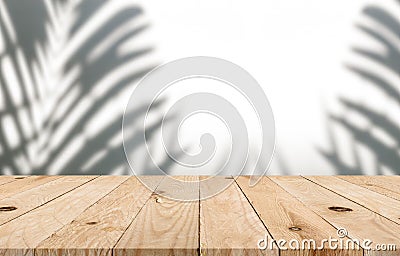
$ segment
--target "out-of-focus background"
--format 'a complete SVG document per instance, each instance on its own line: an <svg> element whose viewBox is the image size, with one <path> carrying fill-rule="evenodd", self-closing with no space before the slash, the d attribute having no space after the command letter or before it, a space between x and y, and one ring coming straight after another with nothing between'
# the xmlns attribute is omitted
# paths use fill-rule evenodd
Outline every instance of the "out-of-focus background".
<svg viewBox="0 0 400 256"><path fill-rule="evenodd" d="M128 99L138 80L157 65L179 58L200 55L217 57L229 60L241 66L254 76L265 91L274 112L276 127L276 149L269 174L400 174L400 1L357 0L349 1L299 1L291 0L250 2L241 0L184 0L103 1L97 0L68 1L62 0L0 0L0 173L8 174L130 174L122 145L122 115ZM196 145L189 121L181 141L195 152ZM165 168L173 168L169 158L158 153L159 160ZM207 124L207 120L194 122L196 132L201 132L198 124ZM257 130L249 129L250 137L256 141ZM135 113L131 113L130 120L134 125ZM143 159L144 171L147 159ZM216 129L217 135L223 131Z"/></svg>

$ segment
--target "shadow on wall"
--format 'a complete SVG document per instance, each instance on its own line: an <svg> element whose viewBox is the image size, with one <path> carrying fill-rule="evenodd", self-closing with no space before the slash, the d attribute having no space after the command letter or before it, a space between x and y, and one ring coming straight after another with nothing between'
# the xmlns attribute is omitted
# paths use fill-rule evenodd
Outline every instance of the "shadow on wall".
<svg viewBox="0 0 400 256"><path fill-rule="evenodd" d="M380 44L384 47L384 51L372 50L365 49L358 47L353 48L353 53L364 58L369 61L386 69L396 77L395 81L391 80L371 69L364 68L359 65L346 65L349 70L367 81L369 86L371 85L388 100L394 103L396 109L397 115L391 116L376 110L379 106L375 108L361 104L345 98L340 98L340 104L349 112L354 113L362 117L369 124L367 128L361 128L357 126L355 122L344 117L333 114L329 115L328 123L331 146L331 150L320 150L321 154L332 164L339 174L363 174L363 158L360 154L359 148L362 147L367 150L373 155L375 174L400 174L400 87L400 50L399 46L400 38L400 19L389 11L377 6L368 6L363 10L363 14L379 26L384 27L384 29L379 29L374 27L362 25L357 25L357 28L363 33ZM337 141L337 137L333 130L335 126L339 126L344 129L352 138L352 142L353 164L348 164L340 156L340 152ZM385 136L390 138L391 143L387 143L387 140L383 140L381 136L377 136L374 131L384 132Z"/></svg>
<svg viewBox="0 0 400 256"><path fill-rule="evenodd" d="M114 11L104 11L112 3L108 1L94 0L87 0L72 4L67 1L55 1L7 0L1 3L0 22L0 37L4 46L0 53L0 171L4 174L128 174L129 170L123 150L121 133L122 121L122 114L130 92L134 83L154 67L156 63L149 63L145 61L152 48L144 47L122 51L123 47L141 34L148 26L139 22L143 14L142 9L136 6L123 7ZM136 113L127 113L129 118L134 119ZM136 111L146 111L146 107L139 107ZM72 23L66 22L72 17ZM135 135L130 139L135 141Z"/></svg>

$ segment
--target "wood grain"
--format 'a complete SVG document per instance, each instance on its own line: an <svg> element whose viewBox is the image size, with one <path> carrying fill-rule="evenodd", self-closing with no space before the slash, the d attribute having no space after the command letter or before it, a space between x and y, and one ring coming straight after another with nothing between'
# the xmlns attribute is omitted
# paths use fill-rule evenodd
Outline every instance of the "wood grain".
<svg viewBox="0 0 400 256"><path fill-rule="evenodd" d="M12 182L16 181L16 180L25 178L27 176L0 176L0 185L6 184Z"/></svg>
<svg viewBox="0 0 400 256"><path fill-rule="evenodd" d="M0 219L0 225L1 225L26 213L64 194L89 181L93 179L93 176L65 176L47 183L37 186L33 188L0 200L0 207L15 207L16 209L12 211L5 211L1 212Z"/></svg>
<svg viewBox="0 0 400 256"><path fill-rule="evenodd" d="M22 192L36 187L51 181L61 178L61 176L28 176L30 177L25 177L22 179L17 179L13 182L9 182L0 186L0 199L2 199Z"/></svg>
<svg viewBox="0 0 400 256"><path fill-rule="evenodd" d="M400 201L400 178L397 176L338 176L339 178L360 186L395 199Z"/></svg>
<svg viewBox="0 0 400 256"><path fill-rule="evenodd" d="M301 177L293 177L287 176L285 177L271 177L271 179L287 191L306 205L310 209L326 220L338 229L342 227L346 229L350 238L362 241L369 239L373 242L371 246L373 247L379 244L393 244L397 245L396 251L386 251L384 255L399 255L400 229L399 225L365 208L354 202L349 200L310 181ZM368 251L364 250L364 253L370 255L382 255L381 251Z"/></svg>
<svg viewBox="0 0 400 256"><path fill-rule="evenodd" d="M301 242L302 241L313 239L317 246L301 249L296 252L286 244L284 249L280 248L280 255L362 255L363 251L348 251L343 248L333 249L331 250L328 248L322 250L317 247L322 244L324 239L337 236L337 230L322 218L308 208L302 203L267 177L263 177L257 185L258 186L249 187L249 177L239 177L236 181L243 191L267 228L275 240L282 240L289 241L293 239Z"/></svg>
<svg viewBox="0 0 400 256"><path fill-rule="evenodd" d="M310 176L305 178L316 183L324 187L365 207L381 215L398 224L400 224L400 202L394 199L381 194L359 186L341 179L334 177L330 177L328 180L326 177L316 176Z"/></svg>
<svg viewBox="0 0 400 256"><path fill-rule="evenodd" d="M218 177L209 181L209 177L182 176L172 179L161 176L132 177L124 176L31 176L22 177L9 176L0 178L0 255L34 255L38 256L57 255L200 255L362 255L400 255L399 247L400 239L399 209L400 177L317 177L265 177L254 187L248 187L248 177L239 177L236 181L230 177ZM325 242L323 250L305 249L296 250L288 248L290 241L313 240L317 243L329 238L338 238L336 230L346 227L349 237L360 240L369 239L373 241L372 247L378 244L396 244L397 250L380 251L356 250L351 248L333 249ZM272 242L272 247L261 251L258 247L260 241ZM169 199L178 193L186 202ZM210 195L209 199L200 201L199 197ZM145 187L140 181L145 181L149 188Z"/></svg>
<svg viewBox="0 0 400 256"><path fill-rule="evenodd" d="M0 255L33 255L35 249L41 242L49 237L61 228L74 220L86 209L109 193L127 179L127 177L112 176L106 177L102 176L97 178L92 176L90 181L48 203L29 212L11 221L0 226ZM87 180L83 176L81 180Z"/></svg>
<svg viewBox="0 0 400 256"><path fill-rule="evenodd" d="M198 250L199 232L198 218L199 210L199 201L189 202L185 202L175 201L162 196L163 190L158 190L160 187L164 189L170 187L169 181L164 186L162 182L157 189L152 195L143 208L126 231L114 249L114 255L196 255ZM197 177L186 177L187 180L197 179Z"/></svg>
<svg viewBox="0 0 400 256"><path fill-rule="evenodd" d="M136 216L147 200L151 196L152 192L142 185L136 177L131 177L117 188L87 209L72 222L64 227L47 239L40 243L36 250L36 255L111 255L112 249L132 221Z"/></svg>
<svg viewBox="0 0 400 256"><path fill-rule="evenodd" d="M277 247L267 249L263 251L258 248L258 244L259 240L264 239L271 242L272 238L257 215L235 182L224 191L206 200L200 201L200 252L204 255L278 255L278 251Z"/></svg>

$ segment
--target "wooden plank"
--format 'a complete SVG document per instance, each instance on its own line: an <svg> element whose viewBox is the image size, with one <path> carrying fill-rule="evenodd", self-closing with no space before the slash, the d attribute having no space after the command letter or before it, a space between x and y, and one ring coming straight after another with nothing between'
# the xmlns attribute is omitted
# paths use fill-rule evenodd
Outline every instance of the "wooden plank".
<svg viewBox="0 0 400 256"><path fill-rule="evenodd" d="M278 247L268 248L262 251L258 247L259 240L264 239L270 241L272 239L267 230L235 182L222 192L206 200L200 201L200 249L202 255L279 255ZM201 187L202 194L204 189L208 189Z"/></svg>
<svg viewBox="0 0 400 256"><path fill-rule="evenodd" d="M198 225L199 209L199 202L182 202L169 199L157 193L158 189L157 190L143 208L126 231L114 249L114 255L193 255L197 254L199 229ZM170 187L161 183L159 187L165 189ZM194 177L187 177L191 181ZM164 190L160 192L168 192Z"/></svg>
<svg viewBox="0 0 400 256"><path fill-rule="evenodd" d="M136 177L131 177L117 188L87 209L72 222L44 241L40 243L36 250L36 255L111 255L112 249L129 225L152 194L152 192L141 184Z"/></svg>
<svg viewBox="0 0 400 256"><path fill-rule="evenodd" d="M287 192L267 177L263 177L257 185L252 187L249 186L249 177L242 176L236 180L239 186L249 200L274 239L277 241L282 239L287 242L280 251L280 255L363 255L362 250L346 250L338 246L338 249L320 248L324 240L330 237L337 238L337 230L331 225L318 215L309 209L302 203ZM311 239L315 242L315 246L309 245L302 248L303 241ZM293 239L298 241L300 246L286 244Z"/></svg>
<svg viewBox="0 0 400 256"><path fill-rule="evenodd" d="M350 238L362 241L368 239L372 241L371 248L379 244L396 244L396 251L387 251L383 252L377 251L364 251L369 255L399 255L400 227L399 225L347 199L312 182L301 177L287 176L285 177L271 177L271 179L291 194L302 202L309 208L326 220L338 229L342 227L346 229Z"/></svg>
<svg viewBox="0 0 400 256"><path fill-rule="evenodd" d="M167 180L159 184L163 177L149 177L146 181L155 192L148 190L135 178L110 176L104 177L38 177L32 176L21 179L8 179L8 183L0 184L0 207L19 205L15 211L0 212L0 219L27 206L24 211L0 225L0 255L113 255L207 255L265 255L360 255L363 251L325 250L278 250L276 243L273 250L262 251L256 248L260 239L293 241L313 238L317 242L330 237L337 238L336 229L346 228L351 238L372 240L375 244L397 244L397 251L364 251L366 255L399 255L400 229L396 215L399 211L398 200L385 196L382 191L399 192L399 177L367 177L373 186L365 186L367 179L347 177L264 177L256 187L248 187L248 177L239 177L235 183L219 194L205 201L181 202L165 198L181 192L190 200L195 194L202 195L206 192L215 191L215 187L200 186L195 182L190 186L184 186L179 182ZM197 181L199 177L177 177L188 181ZM226 177L221 177L221 185L227 182ZM69 185L57 181L62 179L68 180ZM13 205L2 205L6 202L13 202Z"/></svg>
<svg viewBox="0 0 400 256"><path fill-rule="evenodd" d="M23 179L17 179L13 182L6 183L1 186L0 187L0 199L6 198L11 196L22 192L33 188L54 180L61 178L61 176L30 176Z"/></svg>
<svg viewBox="0 0 400 256"><path fill-rule="evenodd" d="M194 198L199 198L199 186L198 182L199 178L198 176L174 176L172 177L168 177L162 180L159 184L157 188L158 193L165 197L174 199L178 199L180 201L190 201ZM181 182L184 181L184 183Z"/></svg>
<svg viewBox="0 0 400 256"><path fill-rule="evenodd" d="M38 246L41 242L49 237L65 225L70 223L86 209L112 191L128 178L119 176L101 176L86 183L46 204L27 213L1 226L0 227L0 255L34 255L34 248ZM84 180L86 177L80 177Z"/></svg>
<svg viewBox="0 0 400 256"><path fill-rule="evenodd" d="M12 207L11 211L7 210L1 211L0 218L0 226L7 222L40 206L58 197L95 178L95 176L65 176L47 183L37 186L33 188L0 200L0 209L9 209Z"/></svg>
<svg viewBox="0 0 400 256"><path fill-rule="evenodd" d="M400 178L397 176L338 176L339 178L368 189L387 196L400 201Z"/></svg>
<svg viewBox="0 0 400 256"><path fill-rule="evenodd" d="M386 196L367 189L346 181L335 177L315 176L305 177L305 178L322 186L367 208L385 217L398 224L400 224L400 203L396 200Z"/></svg>
<svg viewBox="0 0 400 256"><path fill-rule="evenodd" d="M16 180L25 178L25 176L1 176L0 174L0 185L6 184L12 182L16 181Z"/></svg>

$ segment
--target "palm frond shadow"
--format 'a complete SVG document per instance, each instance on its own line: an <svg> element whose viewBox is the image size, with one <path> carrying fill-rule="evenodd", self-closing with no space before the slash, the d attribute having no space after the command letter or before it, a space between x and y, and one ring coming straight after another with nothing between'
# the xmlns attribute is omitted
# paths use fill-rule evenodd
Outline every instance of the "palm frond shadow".
<svg viewBox="0 0 400 256"><path fill-rule="evenodd" d="M28 153L26 146L30 141L37 139L37 131L33 125L31 137L24 136L23 125L18 117L19 108L12 100L12 94L10 86L20 87L22 102L19 107L28 109L29 122L34 123L31 102L28 95L26 81L24 81L21 68L16 68L19 66L18 53L17 49L20 48L27 61L29 75L33 77L32 63L38 60L37 53L34 48L36 44L40 47L45 47L46 41L46 36L45 25L49 18L43 2L37 2L27 1L22 4L10 0L4 2L4 6L9 14L9 22L11 22L14 29L14 34L6 30L7 18L0 14L0 25L3 33L1 34L4 44L4 52L0 55L3 66L7 57L14 70L16 78L16 84L8 85L5 78L8 74L4 67L0 71L0 82L4 103L4 108L0 113L0 117L3 121L5 117L9 117L16 130L15 132L20 135L20 140L19 145L11 146L6 131L6 127L1 126L0 133L0 143L1 147L0 166L3 169L7 167L14 171L15 174L20 174L20 169L15 162L15 157L21 155L26 157ZM34 99L38 99L38 89L34 83ZM30 12L35 12L39 15L30 15ZM16 37L17 42L14 41Z"/></svg>
<svg viewBox="0 0 400 256"><path fill-rule="evenodd" d="M340 97L339 102L348 111L359 115L369 122L369 127L361 129L353 122L344 117L332 114L328 114L328 131L330 138L330 150L318 149L322 155L336 170L340 174L363 174L362 158L358 149L358 145L366 148L374 157L374 168L376 174L384 174L383 169L388 170L393 174L400 174L400 123L398 117L391 117L369 106ZM368 86L372 85L388 99L394 102L398 111L400 111L400 53L398 45L400 38L400 19L392 14L388 11L378 6L368 6L364 9L363 14L380 26L384 26L386 30L396 36L396 42L390 38L380 29L363 25L357 25L358 29L373 40L379 43L384 47L385 51L383 52L371 49L365 49L357 46L352 48L353 53L381 66L396 75L399 83L391 81L382 74L377 73L364 67L352 64L345 65L349 70L367 81ZM352 142L353 164L349 164L340 157L340 151L336 141L336 135L332 129L337 125L345 130L352 138ZM394 145L389 145L373 133L373 130L378 130L394 141Z"/></svg>
<svg viewBox="0 0 400 256"><path fill-rule="evenodd" d="M118 95L133 88L133 84L156 65L148 64L113 82L106 92L95 98L92 95L98 84L114 71L130 63L140 61L152 52L152 47L142 47L123 54L119 52L120 47L145 31L148 25L140 25L124 33L93 60L89 60L93 50L119 28L143 15L142 9L136 6L125 8L107 17L102 26L90 34L84 42L69 56L62 68L61 79L68 77L72 70L79 70L72 81L66 80L66 89L59 94L43 96L41 85L35 78L37 72L41 73L43 70L31 68L41 61L36 49L46 52L49 42L48 32L56 29L48 10L49 6L42 1L19 1L9 0L4 2L14 32L3 29L1 36L5 44L5 51L0 55L1 61L8 59L16 78L15 84L10 84L7 70L0 68L0 91L4 99L4 107L0 109L0 171L7 170L7 174L46 174L50 173L65 174L112 174L118 167L121 171L117 174L128 174L129 170L121 142L110 146L110 141L121 135L123 109L117 113L103 118L109 121L94 137L87 137L84 132L92 118L100 112L109 103L122 104L115 101ZM85 0L74 6L77 17L69 32L68 40L72 38L84 28L86 24L93 22L90 18L98 12L108 1L96 0ZM84 137L84 142L58 170L50 170L55 163L64 157L77 137ZM56 98L52 109L39 117L39 125L37 125L38 114L33 104L45 104L48 100L46 96ZM21 93L22 103L16 105L12 95L11 87L17 87ZM66 128L65 120L70 119L79 111L83 112L75 119L72 127ZM29 82L21 66L20 55L26 60ZM126 115L134 121L137 111L146 111L147 108L139 106L137 110ZM82 111L79 107L79 103L89 99L92 103ZM89 160L95 158L97 154L101 156L88 169L84 169ZM8 17L0 15L0 26L5 29ZM53 1L53 5L65 6L67 1ZM10 141L10 132L18 138L17 143ZM21 119L21 112L27 112L28 119ZM155 128L145 132L151 135L156 130ZM136 143L134 134L129 143ZM58 136L61 130L64 136ZM168 166L168 159L163 165Z"/></svg>

